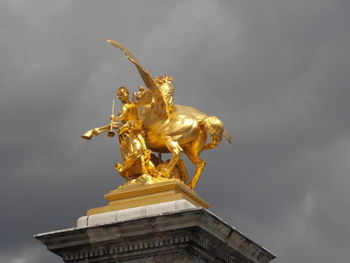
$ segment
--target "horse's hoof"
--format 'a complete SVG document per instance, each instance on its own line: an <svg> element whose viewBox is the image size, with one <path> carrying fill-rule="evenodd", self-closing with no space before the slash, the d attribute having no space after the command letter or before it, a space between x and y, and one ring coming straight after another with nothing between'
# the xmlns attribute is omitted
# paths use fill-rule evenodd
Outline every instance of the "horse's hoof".
<svg viewBox="0 0 350 263"><path fill-rule="evenodd" d="M160 175L161 173L162 177L169 178L170 174L168 169L167 168L162 168L160 171Z"/></svg>
<svg viewBox="0 0 350 263"><path fill-rule="evenodd" d="M115 165L115 170L119 172L120 173L124 172L123 171L123 167L124 169L123 165L122 165L118 163Z"/></svg>
<svg viewBox="0 0 350 263"><path fill-rule="evenodd" d="M83 135L80 137L87 140L91 140L92 136Z"/></svg>

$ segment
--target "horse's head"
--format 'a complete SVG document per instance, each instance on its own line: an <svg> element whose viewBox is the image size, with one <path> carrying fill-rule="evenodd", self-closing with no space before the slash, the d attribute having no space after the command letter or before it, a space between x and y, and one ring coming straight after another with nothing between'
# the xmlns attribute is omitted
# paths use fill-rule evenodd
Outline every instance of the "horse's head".
<svg viewBox="0 0 350 263"><path fill-rule="evenodd" d="M173 78L170 76L166 75L162 75L155 78L155 82L158 88L165 97L169 97L170 98L165 98L163 99L169 100L173 100L172 98L175 92L175 88Z"/></svg>
<svg viewBox="0 0 350 263"><path fill-rule="evenodd" d="M142 116L149 119L153 118L158 120L160 118L166 119L169 118L169 115L172 114L174 105L173 101L173 97L175 90L172 77L164 75L156 78L154 80L156 87L146 89L141 86L136 94L136 98L138 101L138 105L142 107L139 112L141 113L141 120Z"/></svg>

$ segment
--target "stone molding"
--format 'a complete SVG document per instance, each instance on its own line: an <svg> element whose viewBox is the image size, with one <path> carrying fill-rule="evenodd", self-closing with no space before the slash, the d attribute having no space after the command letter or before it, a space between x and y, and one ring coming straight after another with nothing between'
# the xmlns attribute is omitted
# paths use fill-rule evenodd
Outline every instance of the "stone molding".
<svg viewBox="0 0 350 263"><path fill-rule="evenodd" d="M164 262L213 262L242 263L266 263L272 260L275 256L205 209L194 208L188 210L165 213L160 215L144 217L122 222L82 228L77 228L36 235L35 237L45 244L49 250L62 257L65 262L83 263L88 262L136 262ZM188 258L188 260L170 261L179 256Z"/></svg>
<svg viewBox="0 0 350 263"><path fill-rule="evenodd" d="M167 181L146 185L137 185L134 187L125 189L120 187L104 195L105 199L109 201L108 205L90 209L87 212L88 217L92 215L138 207L158 204L166 202L181 200L186 200L195 206L199 207L208 208L209 206L206 202L199 197L196 192L191 189L186 185L175 180L165 180Z"/></svg>
<svg viewBox="0 0 350 263"><path fill-rule="evenodd" d="M77 227L79 228L105 224L110 223L122 222L123 221L150 216L158 215L163 213L184 210L197 207L192 203L185 199L180 200L160 203L151 205L143 206L103 213L86 216L80 217L77 221Z"/></svg>

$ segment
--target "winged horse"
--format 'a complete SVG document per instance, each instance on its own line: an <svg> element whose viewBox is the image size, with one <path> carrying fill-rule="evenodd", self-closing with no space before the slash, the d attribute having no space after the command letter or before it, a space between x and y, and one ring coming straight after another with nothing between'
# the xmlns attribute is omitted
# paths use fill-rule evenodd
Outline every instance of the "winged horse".
<svg viewBox="0 0 350 263"><path fill-rule="evenodd" d="M231 144L231 137L228 132L224 128L224 124L220 119L215 116L209 116L189 106L176 105L172 103L173 98L171 93L175 90L171 78L167 76L162 76L155 78L144 68L128 50L119 43L113 40L108 40L109 43L123 51L129 61L135 65L140 75L148 89L140 89L137 95L138 100L142 106L139 109L139 118L143 123L145 134L145 141L148 148L155 152L172 154L171 160L162 172L169 174L179 160L184 152L196 168L194 175L188 185L192 190L196 186L206 162L200 158L200 153L204 150L216 148L221 141L223 135ZM97 130L89 135L97 135L106 129L101 130ZM207 143L208 134L211 142Z"/></svg>

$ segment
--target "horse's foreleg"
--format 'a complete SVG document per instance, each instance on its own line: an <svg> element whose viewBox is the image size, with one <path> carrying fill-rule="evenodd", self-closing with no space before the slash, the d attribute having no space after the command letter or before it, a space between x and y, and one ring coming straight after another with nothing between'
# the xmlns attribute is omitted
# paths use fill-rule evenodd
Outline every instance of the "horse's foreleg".
<svg viewBox="0 0 350 263"><path fill-rule="evenodd" d="M121 164L117 163L116 162L115 168L119 173L124 172L132 167L134 163L135 163L137 159L131 158L127 159Z"/></svg>
<svg viewBox="0 0 350 263"><path fill-rule="evenodd" d="M96 136L111 129L111 125L109 124L107 125L106 125L99 127L93 129L93 135Z"/></svg>
<svg viewBox="0 0 350 263"><path fill-rule="evenodd" d="M83 134L81 137L85 139L89 140L94 136L96 136L104 132L109 130L110 128L110 124L109 124L107 125L106 125L92 129Z"/></svg>
<svg viewBox="0 0 350 263"><path fill-rule="evenodd" d="M181 156L183 152L183 150L177 141L171 140L173 139L169 136L166 136L165 139L165 143L168 149L172 154L172 157L169 163L166 168L168 174L170 174L172 170L177 163Z"/></svg>
<svg viewBox="0 0 350 263"><path fill-rule="evenodd" d="M90 130L86 132L82 135L81 136L82 138L87 140L91 140L91 139L93 136L93 129Z"/></svg>

